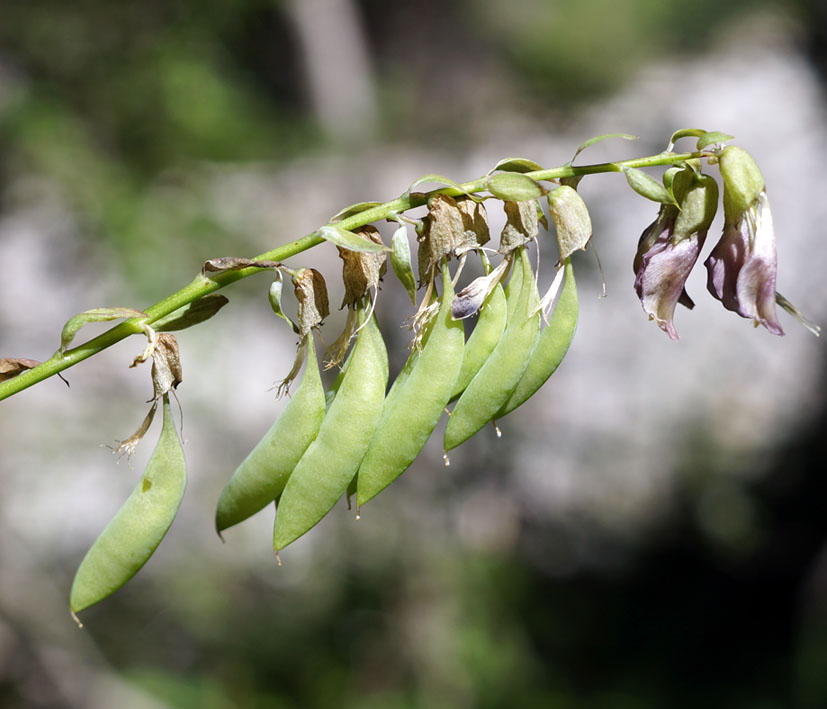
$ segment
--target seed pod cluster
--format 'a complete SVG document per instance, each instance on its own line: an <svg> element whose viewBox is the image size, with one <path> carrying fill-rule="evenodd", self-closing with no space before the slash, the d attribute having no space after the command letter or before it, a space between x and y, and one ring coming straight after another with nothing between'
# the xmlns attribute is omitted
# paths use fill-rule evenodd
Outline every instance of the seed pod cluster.
<svg viewBox="0 0 827 709"><path fill-rule="evenodd" d="M362 249L362 242L382 246L381 234L372 225L350 232L336 243L342 260L347 326L332 347L331 365L341 369L325 393L314 337L329 312L327 287L321 273L309 268L290 270L279 263L268 296L272 309L299 337L294 366L279 388L282 393L305 367L301 382L283 411L228 480L217 504L215 524L218 535L275 502L273 537L275 555L315 526L343 496L356 496L357 511L399 477L416 460L450 403L455 402L444 433L444 451L451 450L528 399L558 366L570 343L577 317L577 302L570 258L561 260L552 291L541 301L526 244L535 239L545 218L536 199L503 202L507 221L500 238L500 264L492 267L482 249L490 239L486 208L478 200L440 195L432 199L419 238L420 285L427 287L414 321L417 329L410 355L388 391L389 368L386 348L374 313L379 284L386 269L386 251ZM120 587L143 566L169 529L184 493L186 473L180 440L171 419L169 397L182 379L177 341L172 335L146 328L149 344L133 365L152 359L153 405L138 430L117 449L129 455L149 428L160 401L164 420L161 438L137 487L82 561L71 590L72 613L86 609ZM455 295L454 280L470 251L480 254L484 273ZM398 243L391 250L395 271L414 296L414 279L405 247ZM286 315L281 306L282 270L291 275L297 306L295 321ZM551 209L562 242L571 251L572 230L557 222L572 210ZM464 320L475 313L477 321L466 342ZM556 299L556 306L544 330L542 315ZM589 235L582 228L575 243L582 248ZM461 261L455 276L450 269L452 259ZM394 238L408 240L402 225Z"/></svg>
<svg viewBox="0 0 827 709"><path fill-rule="evenodd" d="M275 501L276 505L273 543L276 554L315 526L342 496L356 496L357 511L399 477L419 455L449 404L456 401L445 431L444 450L451 450L495 419L503 416L527 400L557 368L571 341L577 316L576 293L570 259L561 264L551 299L560 297L544 330L540 297L526 244L535 239L544 220L536 200L504 203L507 222L500 238L501 263L492 268L481 249L490 239L486 208L474 199L434 196L419 231L420 287L427 286L417 317L418 330L411 353L387 393L388 369L386 350L373 311L370 291L375 292L384 269L385 253L353 252L339 245L350 324L334 346L336 362L345 361L328 392L324 395L311 336L306 334L307 364L302 382L290 404L228 481L217 507L216 524L219 533ZM456 295L449 260L464 259L470 251L480 252L485 273ZM402 282L411 287L410 265L403 246L396 245L390 254ZM371 226L352 233L381 245L380 233ZM463 318L478 312L477 322L466 342ZM402 225L393 239L407 238ZM571 242L570 230L557 229Z"/></svg>

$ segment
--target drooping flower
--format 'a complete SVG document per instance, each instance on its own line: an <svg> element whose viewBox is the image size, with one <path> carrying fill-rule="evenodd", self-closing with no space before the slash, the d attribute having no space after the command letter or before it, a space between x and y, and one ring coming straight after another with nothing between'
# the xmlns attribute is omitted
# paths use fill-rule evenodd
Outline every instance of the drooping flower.
<svg viewBox="0 0 827 709"><path fill-rule="evenodd" d="M633 267L636 275L634 287L645 311L671 339L678 340L678 335L673 323L674 311L678 302L691 310L695 304L686 292L685 283L697 260L716 210L718 193L717 185L712 177L698 174L688 168L677 171L672 182L672 190L680 208L672 204L663 204L656 219L641 235Z"/></svg>
<svg viewBox="0 0 827 709"><path fill-rule="evenodd" d="M739 148L729 147L722 152L719 161L724 183L725 224L722 236L705 263L708 273L708 289L726 308L754 321L755 325L763 325L770 333L784 335L776 313L776 288L777 256L772 216L760 171L750 155Z"/></svg>

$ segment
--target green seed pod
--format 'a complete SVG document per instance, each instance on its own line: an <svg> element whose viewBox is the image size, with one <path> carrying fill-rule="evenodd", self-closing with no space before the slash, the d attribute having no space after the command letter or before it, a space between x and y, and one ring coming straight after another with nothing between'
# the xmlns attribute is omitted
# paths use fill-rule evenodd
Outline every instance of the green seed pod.
<svg viewBox="0 0 827 709"><path fill-rule="evenodd" d="M317 436L325 413L325 396L312 337L309 333L306 337L307 351L305 372L300 385L281 414L255 447L235 471L222 492L216 511L216 530L220 532L246 519L279 498L291 473L308 447Z"/></svg>
<svg viewBox="0 0 827 709"><path fill-rule="evenodd" d="M274 528L274 547L277 552L311 529L334 505L346 491L362 460L375 430L382 410L387 382L387 354L375 318L371 317L359 332L352 356L339 387L322 422L317 438L311 443L288 479L278 505Z"/></svg>
<svg viewBox="0 0 827 709"><path fill-rule="evenodd" d="M572 188L568 186L560 186L552 191L548 196L549 211L555 225L559 249L559 259L562 264L575 250L584 250L592 234L592 227L588 210L580 195Z"/></svg>
<svg viewBox="0 0 827 709"><path fill-rule="evenodd" d="M79 612L104 599L126 583L148 560L169 529L182 500L186 483L186 467L182 447L171 416L168 395L163 396L163 425L160 438L140 481L129 497L86 554L76 573L70 595L70 606L73 613Z"/></svg>
<svg viewBox="0 0 827 709"><path fill-rule="evenodd" d="M528 202L541 197L547 192L541 185L527 175L516 172L502 172L489 176L486 182L486 189L495 197L504 201L519 202Z"/></svg>
<svg viewBox="0 0 827 709"><path fill-rule="evenodd" d="M444 450L451 450L469 438L494 418L514 390L527 367L536 346L540 332L539 297L533 271L525 247L519 250L521 261L522 278L519 298L501 339L494 350L460 397L449 418L444 437Z"/></svg>
<svg viewBox="0 0 827 709"><path fill-rule="evenodd" d="M516 387L498 413L496 418L501 418L522 404L535 393L556 370L567 352L575 333L578 317L578 302L575 282L570 259L566 259L565 278L561 293L548 324L541 333L537 345L525 370Z"/></svg>
<svg viewBox="0 0 827 709"><path fill-rule="evenodd" d="M403 224L394 232L391 243L391 248L390 259L392 268L395 274L406 290L414 305L416 304L416 280L413 274L412 268L411 255L406 226Z"/></svg>
<svg viewBox="0 0 827 709"><path fill-rule="evenodd" d="M432 326L429 338L420 353L413 353L414 362L403 383L387 397L381 418L358 472L357 483L357 504L361 506L379 493L407 469L423 448L449 400L463 361L464 335L462 322L451 318L451 303L453 299L453 289L447 264L442 265L442 281L443 289L440 310Z"/></svg>
<svg viewBox="0 0 827 709"><path fill-rule="evenodd" d="M472 333L466 343L462 365L451 397L451 401L459 397L483 365L499 342L505 329L507 311L506 298L502 286L498 283L484 301Z"/></svg>

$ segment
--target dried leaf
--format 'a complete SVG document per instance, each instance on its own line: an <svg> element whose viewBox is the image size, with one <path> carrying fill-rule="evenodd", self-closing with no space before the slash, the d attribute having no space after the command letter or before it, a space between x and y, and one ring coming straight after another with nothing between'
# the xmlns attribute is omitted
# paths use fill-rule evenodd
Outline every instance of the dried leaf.
<svg viewBox="0 0 827 709"><path fill-rule="evenodd" d="M120 457L126 456L128 461L134 453L135 449L150 427L157 409L157 401L156 399L136 431L128 438L118 442L118 447L113 451Z"/></svg>
<svg viewBox="0 0 827 709"><path fill-rule="evenodd" d="M309 333L311 329L320 326L325 318L329 316L329 300L325 281L321 273L315 269L309 268L304 268L297 271L293 277L294 292L298 303L298 333L303 337Z"/></svg>
<svg viewBox="0 0 827 709"><path fill-rule="evenodd" d="M479 249L490 240L490 234L487 213L484 204L471 199L463 198L456 201L457 206L461 214L464 231L460 241L455 245L453 252L455 256L459 256L471 250Z"/></svg>
<svg viewBox="0 0 827 709"><path fill-rule="evenodd" d="M537 213L536 202L533 200L525 202L517 202L505 201L504 206L507 222L500 236L500 243L499 252L505 256L509 255L513 251L536 238L539 233L539 221Z"/></svg>
<svg viewBox="0 0 827 709"><path fill-rule="evenodd" d="M147 317L146 313L129 307L113 307L111 308L98 308L85 311L72 317L65 323L61 335L61 341L58 351L62 356L79 330L87 323L108 321L123 318Z"/></svg>
<svg viewBox="0 0 827 709"><path fill-rule="evenodd" d="M354 308L357 304L371 288L377 288L379 282L386 271L386 255L384 251L377 253L371 253L359 252L344 248L339 248L339 255L343 262L343 280L345 288L345 294L341 307ZM367 225L352 233L359 239L369 243L382 245L381 235L375 227Z"/></svg>
<svg viewBox="0 0 827 709"><path fill-rule="evenodd" d="M584 250L592 234L592 227L588 210L580 195L572 188L568 186L559 186L548 195L549 211L555 224L559 250L559 259L562 264L575 250Z"/></svg>
<svg viewBox="0 0 827 709"><path fill-rule="evenodd" d="M177 341L172 334L162 333L157 336L157 340L152 355L153 362L152 371L152 376L154 392L154 400L156 401L171 390L176 388L182 380L182 372Z"/></svg>
<svg viewBox="0 0 827 709"><path fill-rule="evenodd" d="M283 265L279 262L270 260L258 260L239 257L220 257L205 261L202 267L202 275L209 273L220 273L252 267L261 268L277 268Z"/></svg>
<svg viewBox="0 0 827 709"><path fill-rule="evenodd" d="M225 305L230 301L223 294L209 294L183 307L176 310L153 323L153 328L159 332L179 331L199 324L211 318Z"/></svg>
<svg viewBox="0 0 827 709"><path fill-rule="evenodd" d="M0 358L0 382L13 378L25 371L34 368L42 363L36 360L23 358Z"/></svg>

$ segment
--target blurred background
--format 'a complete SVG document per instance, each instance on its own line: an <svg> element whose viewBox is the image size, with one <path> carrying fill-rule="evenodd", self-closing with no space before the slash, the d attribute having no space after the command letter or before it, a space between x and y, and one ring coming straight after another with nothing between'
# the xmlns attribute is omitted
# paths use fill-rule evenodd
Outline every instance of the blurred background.
<svg viewBox="0 0 827 709"><path fill-rule="evenodd" d="M355 519L342 505L273 562L269 509L217 539L213 525L214 506L226 480L286 404L267 389L291 368L295 338L269 310L266 273L226 289L230 302L211 322L180 334L185 381L180 387L190 484L177 521L151 561L125 588L85 614L83 631L68 616L68 590L80 558L135 484L154 445L157 423L129 466L105 448L137 428L151 393L148 368L126 368L144 344L135 337L66 372L71 389L55 377L0 404L0 704L4 707L607 707L827 707L827 525L825 355L823 343L782 314L786 338L756 330L708 296L700 263L687 285L697 308L675 314L681 341L673 344L645 316L633 291L632 260L639 235L658 208L633 194L620 176L600 175L582 181L609 294L605 299L592 254L576 256L581 313L578 334L560 370L533 399L500 423L503 438L486 429L442 461L441 426L412 468ZM821 325L827 323L825 70L827 10L821 0L498 2L465 0L388 3L371 0L236 0L228 2L0 1L0 356L45 359L56 349L61 325L74 313L104 305L148 306L189 281L208 257L258 254L312 231L351 202L392 199L421 174L440 173L460 181L479 177L505 156L525 156L550 167L563 163L590 136L619 131L642 136L637 142L605 141L578 158L593 163L660 152L674 130L687 127L726 131L757 158L768 184L778 238L779 290ZM377 308L394 368L405 358L410 301L389 275ZM322 245L290 262L324 272L336 307L342 295L336 250ZM330 343L343 323L337 312L323 330ZM551 256L541 264L541 288L550 282ZM494 234L504 218L489 209Z"/></svg>

